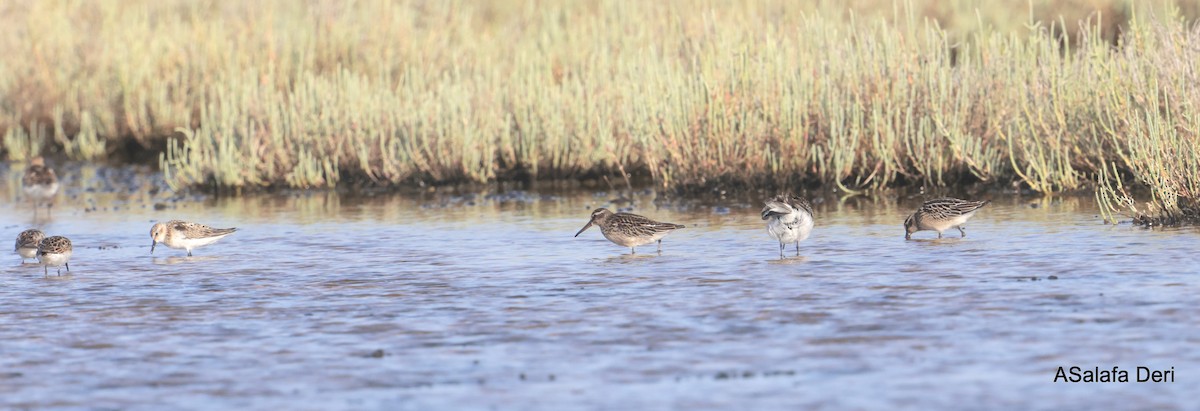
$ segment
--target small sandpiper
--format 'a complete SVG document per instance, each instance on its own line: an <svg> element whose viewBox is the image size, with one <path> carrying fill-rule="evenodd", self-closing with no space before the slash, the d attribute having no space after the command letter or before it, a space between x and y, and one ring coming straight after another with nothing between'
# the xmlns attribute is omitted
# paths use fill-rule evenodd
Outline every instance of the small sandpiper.
<svg viewBox="0 0 1200 411"><path fill-rule="evenodd" d="M916 211L905 220L904 225L906 232L905 239L911 239L912 234L919 231L930 230L938 232L938 238L943 238L942 232L955 227L961 232L961 237L965 237L965 229L964 224L981 208L991 201L973 201L951 198L941 198L924 202Z"/></svg>
<svg viewBox="0 0 1200 411"><path fill-rule="evenodd" d="M636 254L636 247L658 241L658 250L661 254L661 239L674 230L684 228L684 225L669 223L657 222L642 216L628 213L614 213L605 208L598 208L592 212L590 221L575 235L575 238L594 224L599 227L604 237L615 244L631 248L631 254Z"/></svg>
<svg viewBox="0 0 1200 411"><path fill-rule="evenodd" d="M767 230L771 236L779 241L780 258L784 258L784 252L787 244L796 244L796 256L800 255L799 243L808 238L814 225L813 213L811 205L806 199L793 195L779 195L767 200L761 214L762 219L767 221Z"/></svg>
<svg viewBox="0 0 1200 411"><path fill-rule="evenodd" d="M235 232L238 228L228 228L220 229L197 223L187 222L178 219L154 224L150 232L152 239L152 254L156 245L160 242L171 248L180 249L186 249L189 257L192 256L192 249L211 244L230 234Z"/></svg>
<svg viewBox="0 0 1200 411"><path fill-rule="evenodd" d="M43 203L47 204L48 213L53 204L53 198L59 189L59 185L57 177L53 169L46 167L44 157L38 156L32 159L22 178L22 184L24 193L31 199L34 205L35 216L36 216L38 207Z"/></svg>
<svg viewBox="0 0 1200 411"><path fill-rule="evenodd" d="M14 247L14 251L22 257L22 264L24 264L26 259L32 258L36 258L37 254L37 250L40 243L46 236L42 231L35 229L29 229L20 233L17 237Z"/></svg>
<svg viewBox="0 0 1200 411"><path fill-rule="evenodd" d="M69 265L69 260L73 252L73 248L70 240L65 237L59 236L52 236L41 240L36 253L39 263L44 266L44 275L48 275L48 266L66 267L68 273L70 272ZM55 272L61 275L61 267Z"/></svg>

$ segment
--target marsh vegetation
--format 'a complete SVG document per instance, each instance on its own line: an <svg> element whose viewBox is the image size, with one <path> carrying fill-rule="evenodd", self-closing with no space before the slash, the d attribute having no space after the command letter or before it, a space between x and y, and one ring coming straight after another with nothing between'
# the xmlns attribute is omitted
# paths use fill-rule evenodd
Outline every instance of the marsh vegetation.
<svg viewBox="0 0 1200 411"><path fill-rule="evenodd" d="M1108 220L1124 213L1150 223L1181 221L1195 215L1200 181L1200 102L1198 7L1190 2L1034 1L1024 6L978 1L858 1L849 3L733 0L640 2L364 1L348 7L339 2L219 2L104 0L93 2L25 2L0 5L0 50L7 58L0 71L0 131L5 158L20 162L39 152L58 151L71 159L156 158L167 183L176 188L234 189L272 187L314 188L364 184L382 186L626 176L645 178L662 190L830 185L848 193L904 185L1016 184L1043 193L1092 189Z"/></svg>

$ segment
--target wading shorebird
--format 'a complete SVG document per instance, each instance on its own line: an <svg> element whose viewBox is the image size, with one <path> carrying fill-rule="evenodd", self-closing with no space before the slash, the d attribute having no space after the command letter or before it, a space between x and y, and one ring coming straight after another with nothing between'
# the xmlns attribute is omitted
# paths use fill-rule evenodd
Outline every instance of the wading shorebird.
<svg viewBox="0 0 1200 411"><path fill-rule="evenodd" d="M14 251L22 257L22 264L24 264L26 259L32 258L36 258L39 244L46 236L42 231L35 229L29 229L20 233L17 237L14 247Z"/></svg>
<svg viewBox="0 0 1200 411"><path fill-rule="evenodd" d="M622 246L631 248L631 254L636 254L636 247L658 241L658 250L661 254L661 239L674 230L684 228L686 226L670 223L657 222L642 216L628 213L614 213L605 208L598 208L592 212L589 222L574 235L576 237L593 225L598 226L605 238L614 243Z"/></svg>
<svg viewBox="0 0 1200 411"><path fill-rule="evenodd" d="M59 187L58 178L53 170L45 165L44 157L38 156L32 159L22 178L22 184L23 192L32 200L36 217L38 208L42 202L47 204L48 215L53 203L53 198L57 192Z"/></svg>
<svg viewBox="0 0 1200 411"><path fill-rule="evenodd" d="M771 236L779 241L780 258L784 258L784 252L787 244L796 244L796 256L800 255L799 243L809 237L814 224L811 205L806 199L792 195L778 195L773 198L767 200L761 214L762 219L767 221L767 231Z"/></svg>
<svg viewBox="0 0 1200 411"><path fill-rule="evenodd" d="M65 237L59 236L54 236L42 239L39 245L36 254L40 265L44 265L44 275L48 275L48 266L66 267L68 273L70 272L69 265L69 260L72 254L73 248L70 240ZM56 273L61 275L61 268L58 268Z"/></svg>
<svg viewBox="0 0 1200 411"><path fill-rule="evenodd" d="M905 220L904 225L906 232L905 238L910 240L912 234L919 231L930 230L938 232L938 238L943 238L942 232L955 227L961 232L961 237L965 237L964 224L981 208L991 201L973 201L950 198L941 198L924 202L916 211Z"/></svg>
<svg viewBox="0 0 1200 411"><path fill-rule="evenodd" d="M171 248L187 250L187 255L192 257L192 249L211 244L230 234L235 232L237 228L216 229L206 225L178 220L155 223L150 232L152 239L151 254L158 243L162 243Z"/></svg>

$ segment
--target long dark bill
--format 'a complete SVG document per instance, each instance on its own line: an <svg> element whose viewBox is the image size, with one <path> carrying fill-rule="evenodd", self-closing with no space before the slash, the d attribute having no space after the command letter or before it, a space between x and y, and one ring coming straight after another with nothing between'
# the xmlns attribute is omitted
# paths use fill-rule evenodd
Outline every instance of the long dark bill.
<svg viewBox="0 0 1200 411"><path fill-rule="evenodd" d="M579 237L577 236L592 226L594 220L589 220L589 222L580 230L576 233L574 237Z"/></svg>
<svg viewBox="0 0 1200 411"><path fill-rule="evenodd" d="M157 243L157 241L152 241L151 254L154 252L155 247Z"/></svg>

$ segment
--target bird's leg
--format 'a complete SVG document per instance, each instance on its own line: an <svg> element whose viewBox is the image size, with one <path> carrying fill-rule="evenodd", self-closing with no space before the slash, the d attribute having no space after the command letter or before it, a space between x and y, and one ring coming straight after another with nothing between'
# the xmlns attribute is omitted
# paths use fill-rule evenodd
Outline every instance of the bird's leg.
<svg viewBox="0 0 1200 411"><path fill-rule="evenodd" d="M69 263L64 263L68 272L70 271L69 267Z"/></svg>
<svg viewBox="0 0 1200 411"><path fill-rule="evenodd" d="M798 241L794 244L796 244L796 256L799 257L800 255L799 241Z"/></svg>
<svg viewBox="0 0 1200 411"><path fill-rule="evenodd" d="M47 277L48 275L48 266L44 266L44 277Z"/></svg>
<svg viewBox="0 0 1200 411"><path fill-rule="evenodd" d="M188 257L192 257L192 253L191 250L188 250L188 254L187 255Z"/></svg>
<svg viewBox="0 0 1200 411"><path fill-rule="evenodd" d="M636 253L636 247L631 247L631 255L635 255Z"/></svg>
<svg viewBox="0 0 1200 411"><path fill-rule="evenodd" d="M961 226L959 226L957 227L961 234L962 235L960 236L965 238L965 227Z"/></svg>
<svg viewBox="0 0 1200 411"><path fill-rule="evenodd" d="M938 237L939 239L943 238L943 236L942 232L939 231L938 233Z"/></svg>
<svg viewBox="0 0 1200 411"><path fill-rule="evenodd" d="M781 261L785 257L784 253L786 246L786 244L782 242L781 241L779 245L780 247L780 257Z"/></svg>
<svg viewBox="0 0 1200 411"><path fill-rule="evenodd" d="M662 251L662 241L661 239L657 241L658 245L658 250L657 250L660 255Z"/></svg>

